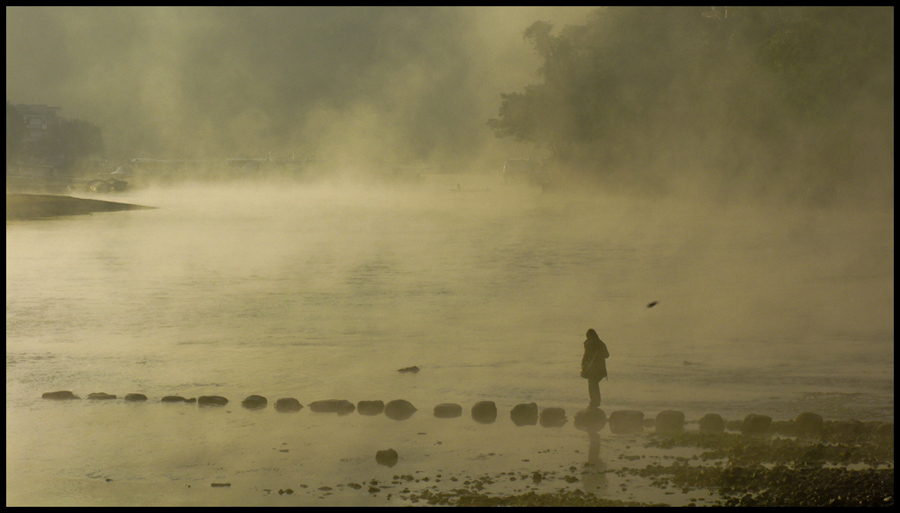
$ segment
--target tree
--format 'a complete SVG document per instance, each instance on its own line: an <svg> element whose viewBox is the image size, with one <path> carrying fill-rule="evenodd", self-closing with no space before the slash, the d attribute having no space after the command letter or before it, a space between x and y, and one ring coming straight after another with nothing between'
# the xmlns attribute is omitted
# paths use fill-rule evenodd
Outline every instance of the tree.
<svg viewBox="0 0 900 513"><path fill-rule="evenodd" d="M7 101L6 108L6 160L7 164L15 160L21 150L22 139L25 133L25 125L23 116L18 111L13 104Z"/></svg>
<svg viewBox="0 0 900 513"><path fill-rule="evenodd" d="M41 153L52 156L61 156L63 163L67 166L103 151L104 146L101 128L87 121L76 119L63 121L58 127L54 127L40 142L39 147Z"/></svg>
<svg viewBox="0 0 900 513"><path fill-rule="evenodd" d="M526 86L523 92L502 94L498 118L487 120L496 137L510 137L549 149L558 161L597 177L617 175L633 182L663 178L691 167L723 181L754 180L759 187L824 181L811 173L831 173L827 181L852 180L861 167L893 172L893 8L824 7L668 8L618 7L598 9L583 25L567 26L555 35L551 23L538 21L524 30L524 37L543 61L539 83Z"/></svg>

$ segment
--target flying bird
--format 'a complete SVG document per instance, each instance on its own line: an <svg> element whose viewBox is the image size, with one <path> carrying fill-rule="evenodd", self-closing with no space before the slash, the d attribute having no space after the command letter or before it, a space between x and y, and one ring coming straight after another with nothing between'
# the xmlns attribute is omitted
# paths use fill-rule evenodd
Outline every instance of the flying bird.
<svg viewBox="0 0 900 513"><path fill-rule="evenodd" d="M651 301L647 306L647 308L651 308L658 304L658 301Z"/></svg>

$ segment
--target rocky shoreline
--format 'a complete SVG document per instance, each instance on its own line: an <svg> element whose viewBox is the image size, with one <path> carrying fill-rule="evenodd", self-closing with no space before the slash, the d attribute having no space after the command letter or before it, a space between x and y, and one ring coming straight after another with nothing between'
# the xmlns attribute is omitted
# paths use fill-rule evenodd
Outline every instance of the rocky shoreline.
<svg viewBox="0 0 900 513"><path fill-rule="evenodd" d="M253 486L246 482L217 480L206 485L207 493L220 494L227 490L295 505L331 504L472 506L894 506L893 422L826 420L814 413L802 412L795 419L779 420L751 413L741 420L726 420L713 413L686 422L683 413L672 409L647 418L637 410L618 410L607 414L601 409L578 410L574 415L574 428L585 433L573 437L564 408L540 408L534 403L519 404L503 414L492 401L479 401L469 408L453 403L441 403L426 413L405 400L352 402L341 399L313 401L305 408L294 398L277 399L273 415L284 420L298 414L316 416L324 427L332 424L327 416L344 417L352 413L368 426L382 413L391 426L416 425L417 436L394 447L372 445L370 456L355 460L355 479L336 483L337 476L325 477L324 482L297 482L297 476L285 475L281 486ZM207 396L187 399L174 395L151 401L144 394L127 394L123 400L133 404L152 402L181 404L210 409L232 404L222 396ZM518 442L503 447L479 438L473 451L471 436L487 435L492 432L511 441L521 435L547 433L552 436L536 438L546 449L523 453ZM267 398L253 394L242 401L239 408L256 416L269 405ZM437 428L470 432L452 448L441 444L448 432ZM80 397L67 390L43 394L46 400L72 400ZM114 394L92 393L86 399L107 403L118 399ZM294 453L284 444L277 452L291 458ZM432 441L424 430L445 433ZM478 453L485 446L506 454ZM389 478L385 472L396 465L401 471ZM460 462L455 469L439 470L452 461ZM437 467L421 466L425 455ZM587 464L584 460L584 442L588 442ZM449 420L463 416L464 409L471 419ZM336 428L347 421L335 418ZM471 476L470 468L482 471Z"/></svg>
<svg viewBox="0 0 900 513"><path fill-rule="evenodd" d="M677 436L648 435L644 440L644 448L698 448L702 451L690 458L675 456L670 464L655 463L611 470L598 470L570 468L568 472L500 473L466 480L452 476L443 480L451 486L434 485L431 489L414 491L406 486L410 481L429 481L429 477L395 475L389 486L374 480L366 486L348 482L349 489L367 488L370 494L384 492L394 487L401 489L388 495L388 500L418 505L477 507L491 506L652 507L674 505L667 502L648 502L613 499L577 489L563 488L549 493L536 491L514 494L492 491L492 484L510 481L577 483L593 472L637 476L670 496L686 495L692 492L705 492L712 500L689 499L688 506L798 506L894 506L893 436L866 434L848 435L838 430L812 439L761 436L749 437L735 433L715 434L687 433ZM646 456L641 448L635 448L630 455L622 454L622 459L641 460Z"/></svg>

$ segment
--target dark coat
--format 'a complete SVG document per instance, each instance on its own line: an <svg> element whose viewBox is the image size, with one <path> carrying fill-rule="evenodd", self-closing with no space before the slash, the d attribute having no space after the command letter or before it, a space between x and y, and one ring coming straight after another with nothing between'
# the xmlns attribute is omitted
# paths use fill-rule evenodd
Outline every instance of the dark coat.
<svg viewBox="0 0 900 513"><path fill-rule="evenodd" d="M604 342L598 338L594 339L588 338L584 343L585 352L582 361L582 377L589 379L601 380L607 376L606 359L610 356L607 348Z"/></svg>

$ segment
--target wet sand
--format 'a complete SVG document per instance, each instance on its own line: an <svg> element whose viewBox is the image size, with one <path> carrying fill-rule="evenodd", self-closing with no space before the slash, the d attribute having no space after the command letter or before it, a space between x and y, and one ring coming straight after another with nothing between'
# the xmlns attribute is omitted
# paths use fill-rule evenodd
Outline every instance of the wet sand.
<svg viewBox="0 0 900 513"><path fill-rule="evenodd" d="M502 406L494 424L479 424L472 419L465 404L461 418L438 419L423 405L409 420L397 421L378 415L299 412L249 411L232 402L226 407L201 408L194 404L126 403L117 401L42 401L29 420L60 424L52 440L8 440L7 505L244 505L248 506L521 505L698 505L893 505L893 424L828 422L821 438L801 439L790 435L790 422L777 422L765 436L745 436L731 429L720 435L700 434L696 422L689 419L682 435L656 435L650 421L642 434L612 435L608 425L595 434L574 428L574 409L567 409L568 422L561 427L515 426ZM377 450L396 449L399 461L390 468L375 461ZM125 429L128 437L114 436ZM10 469L10 461L23 462Z"/></svg>

